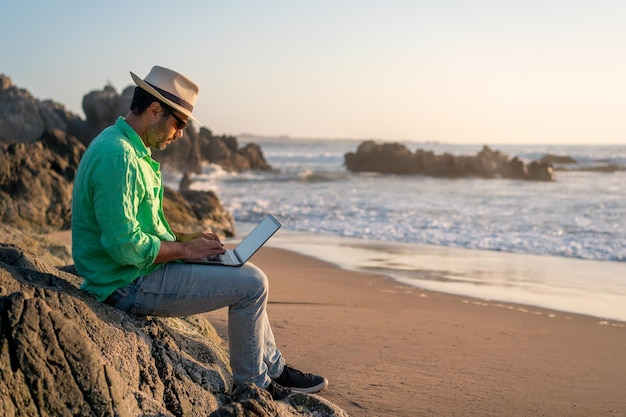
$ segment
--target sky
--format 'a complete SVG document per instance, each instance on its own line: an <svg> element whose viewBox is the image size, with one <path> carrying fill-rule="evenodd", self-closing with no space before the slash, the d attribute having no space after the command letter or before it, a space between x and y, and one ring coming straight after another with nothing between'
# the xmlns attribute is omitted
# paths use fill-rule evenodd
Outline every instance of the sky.
<svg viewBox="0 0 626 417"><path fill-rule="evenodd" d="M0 0L0 72L40 100L51 99L83 117L82 97L110 83L119 92L133 83L129 71L143 78L154 64L168 67L188 76L200 86L200 92L193 115L215 134L284 135L295 138L339 138L479 144L626 144L626 0L521 0L468 0L406 1L382 0L250 1L226 0L168 1Z"/></svg>

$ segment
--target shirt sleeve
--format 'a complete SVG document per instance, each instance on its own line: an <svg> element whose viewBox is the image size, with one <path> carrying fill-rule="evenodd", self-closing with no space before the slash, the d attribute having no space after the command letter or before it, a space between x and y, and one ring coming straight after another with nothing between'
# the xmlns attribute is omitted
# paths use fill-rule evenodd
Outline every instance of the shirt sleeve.
<svg viewBox="0 0 626 417"><path fill-rule="evenodd" d="M147 233L143 231L138 221L140 206L141 202L145 200L147 191L142 179L141 171L136 158L125 152L121 157L117 155L111 155L100 160L93 173L91 186L93 191L94 210L101 232L101 244L110 256L121 265L130 265L140 269L149 268L154 262L160 249L160 240L158 236Z"/></svg>

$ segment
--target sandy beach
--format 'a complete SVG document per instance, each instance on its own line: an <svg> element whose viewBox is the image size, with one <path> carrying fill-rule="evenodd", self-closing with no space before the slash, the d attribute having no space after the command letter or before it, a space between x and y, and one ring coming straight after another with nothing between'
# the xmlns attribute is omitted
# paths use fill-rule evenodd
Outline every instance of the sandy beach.
<svg viewBox="0 0 626 417"><path fill-rule="evenodd" d="M289 362L300 368L321 373L329 378L330 388L321 394L355 416L626 416L626 330L624 323L603 321L595 318L509 304L504 304L424 291L400 284L381 276L347 271L309 257L280 249L264 248L254 257L254 262L266 271L272 284L269 311L277 342ZM224 335L225 311L207 314L220 333Z"/></svg>
<svg viewBox="0 0 626 417"><path fill-rule="evenodd" d="M355 416L626 416L626 327L624 323L518 305L485 301L416 289L378 275L348 271L307 256L277 248L263 247L252 260L268 274L271 285L269 312L277 342L288 362L301 369L326 375L331 387L320 394ZM206 314L222 337L226 340L226 309Z"/></svg>

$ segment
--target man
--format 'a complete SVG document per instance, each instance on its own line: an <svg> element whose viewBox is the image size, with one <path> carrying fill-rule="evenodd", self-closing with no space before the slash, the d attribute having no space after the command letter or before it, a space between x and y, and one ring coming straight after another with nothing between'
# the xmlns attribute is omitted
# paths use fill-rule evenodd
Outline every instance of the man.
<svg viewBox="0 0 626 417"><path fill-rule="evenodd" d="M196 121L191 113L199 92L198 86L181 74L156 65L143 80L131 72L136 88L129 113L104 130L92 141L81 160L74 184L72 214L72 249L76 270L85 279L80 288L99 300L135 315L186 316L229 307L229 344L231 366L236 387L250 381L268 390L274 399L282 399L294 391L317 392L326 388L329 382L321 376L302 373L288 366L277 348L267 315L268 281L264 273L250 262L238 268L178 262L187 259L196 259L224 253L224 248L217 235L206 232L187 234L171 230L162 210L163 188L159 164L151 158L151 148L162 149L182 136L189 119Z"/></svg>

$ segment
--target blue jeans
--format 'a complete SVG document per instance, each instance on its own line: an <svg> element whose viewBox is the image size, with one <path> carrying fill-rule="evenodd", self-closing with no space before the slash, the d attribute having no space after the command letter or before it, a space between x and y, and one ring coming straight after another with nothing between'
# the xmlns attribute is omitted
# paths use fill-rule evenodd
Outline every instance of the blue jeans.
<svg viewBox="0 0 626 417"><path fill-rule="evenodd" d="M277 348L266 311L269 286L267 277L259 268L250 263L237 267L179 263L167 263L149 275L138 278L129 286L118 290L111 295L115 302L115 307L134 315L176 316L187 316L215 310L228 306L228 324L230 359L235 384L240 385L248 381L264 388L270 383L270 378L277 378L282 371L285 363L281 353Z"/></svg>

